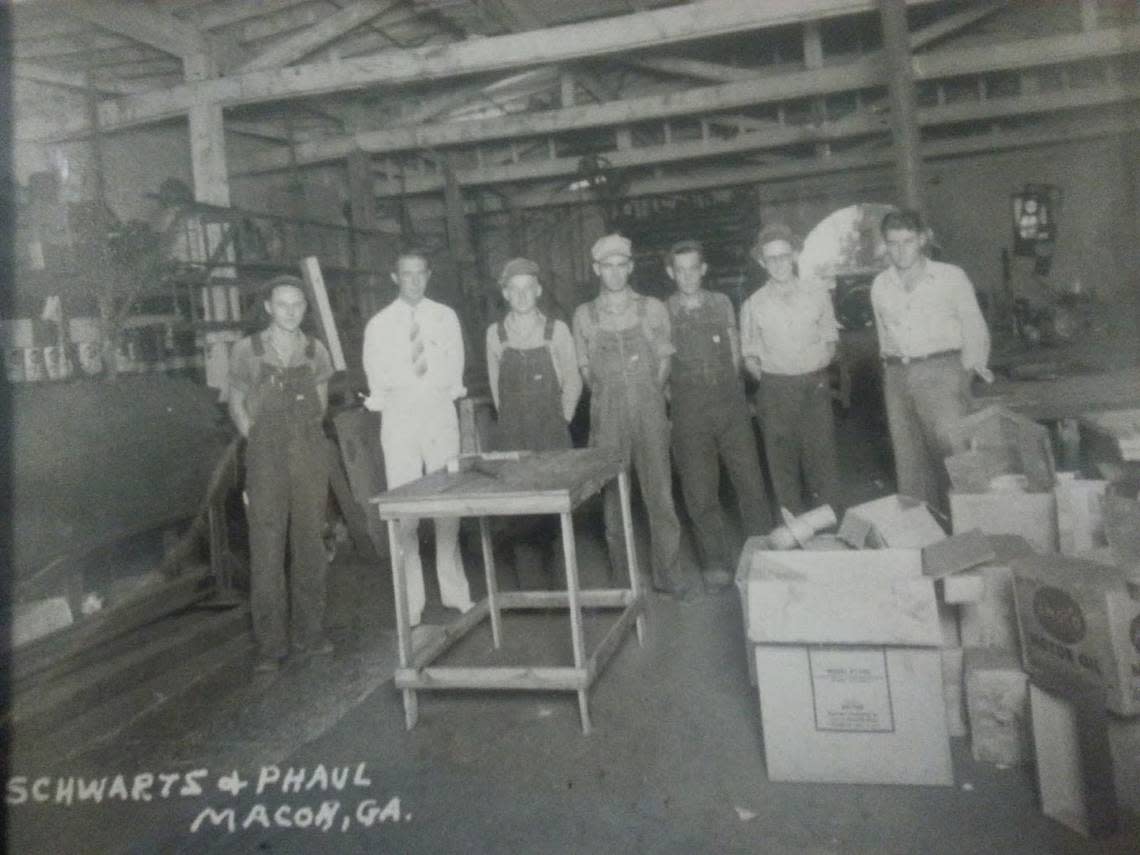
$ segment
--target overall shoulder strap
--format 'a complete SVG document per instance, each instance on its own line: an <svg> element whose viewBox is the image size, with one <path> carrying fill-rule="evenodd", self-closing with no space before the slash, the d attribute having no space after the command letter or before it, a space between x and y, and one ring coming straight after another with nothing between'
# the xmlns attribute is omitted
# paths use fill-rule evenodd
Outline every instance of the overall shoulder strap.
<svg viewBox="0 0 1140 855"><path fill-rule="evenodd" d="M504 320L500 320L497 324L498 336L500 343L506 345L508 338Z"/></svg>
<svg viewBox="0 0 1140 855"><path fill-rule="evenodd" d="M311 360L315 357L316 347L315 339L312 337L307 335L305 336L306 342L305 353L306 359Z"/></svg>
<svg viewBox="0 0 1140 855"><path fill-rule="evenodd" d="M258 332L251 336L252 351L254 356L260 358L264 356L265 354L264 344L262 338L262 333Z"/></svg>
<svg viewBox="0 0 1140 855"><path fill-rule="evenodd" d="M597 326L600 322L600 317L596 301L592 300L588 304L588 312L592 322Z"/></svg>
<svg viewBox="0 0 1140 855"><path fill-rule="evenodd" d="M555 320L551 317L547 317L544 326L544 340L547 344L551 342L553 335Z"/></svg>

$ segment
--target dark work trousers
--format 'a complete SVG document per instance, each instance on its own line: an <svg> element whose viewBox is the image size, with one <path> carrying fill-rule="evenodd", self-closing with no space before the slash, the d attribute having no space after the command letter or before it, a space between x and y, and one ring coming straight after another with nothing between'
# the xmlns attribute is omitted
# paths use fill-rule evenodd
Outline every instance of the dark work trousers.
<svg viewBox="0 0 1140 855"><path fill-rule="evenodd" d="M795 516L823 504L829 504L839 516L843 511L841 499L837 451L828 372L822 369L800 375L761 374L757 396L757 408L760 418L769 470L778 503Z"/></svg>
<svg viewBox="0 0 1140 855"><path fill-rule="evenodd" d="M325 440L321 425L322 411L311 365L280 368L261 363L258 393L259 405L250 431L246 454L251 554L251 604L254 633L262 656L280 658L288 652L291 634L293 646L308 647L322 637L326 592L327 559L322 536L329 481ZM286 540L290 542L291 564L286 580Z"/></svg>
<svg viewBox="0 0 1140 855"><path fill-rule="evenodd" d="M499 417L495 433L497 450L524 450L541 451L571 448L568 426L562 414L561 389L549 347L553 332L553 319L547 319L544 335L545 344L532 348L516 348L508 346L505 325L498 323L498 336L503 345L498 382ZM561 550L560 519L552 515L502 517L500 530L512 544L516 573L521 587L548 587L554 581L548 574Z"/></svg>
<svg viewBox="0 0 1140 855"><path fill-rule="evenodd" d="M653 585L657 590L680 593L688 587L680 566L680 527L672 497L672 474L670 458L670 426L666 415L664 394L656 383L656 358L642 323L620 331L596 330L588 356L591 379L590 446L618 449L632 463L648 513L652 557L651 566ZM606 536L612 567L625 568L625 547L617 484L613 482L606 487L603 500ZM590 310L596 326L598 322L596 304L590 303Z"/></svg>
<svg viewBox="0 0 1140 855"><path fill-rule="evenodd" d="M922 500L946 514L948 478L944 463L946 456L965 450L965 443L957 434L956 427L969 409L969 374L962 368L960 353L955 353L905 364L886 362L883 367L884 396L895 461L898 493Z"/></svg>
<svg viewBox="0 0 1140 855"><path fill-rule="evenodd" d="M688 512L691 517L706 571L723 570L731 572L732 560L724 517L719 498L721 460L735 489L745 535L764 534L772 528L772 518L764 492L763 478L750 414L732 354L731 337L724 320L708 301L690 310L670 300L673 340L676 349L671 368L673 454Z"/></svg>

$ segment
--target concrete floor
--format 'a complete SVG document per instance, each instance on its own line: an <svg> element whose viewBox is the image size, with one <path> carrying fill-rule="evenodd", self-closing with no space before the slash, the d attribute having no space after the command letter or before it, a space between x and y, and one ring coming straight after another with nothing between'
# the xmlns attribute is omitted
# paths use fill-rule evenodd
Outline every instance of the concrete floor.
<svg viewBox="0 0 1140 855"><path fill-rule="evenodd" d="M330 660L293 664L272 680L252 680L248 660L221 669L176 704L125 730L116 740L64 760L48 746L22 746L18 776L97 777L122 775L128 792L141 772L157 776L149 789L144 779L133 802L105 793L102 803L9 805L9 847L12 852L242 852L543 853L626 852L855 853L1140 853L1140 818L1128 815L1123 831L1109 841L1088 841L1039 814L1031 768L998 769L972 762L966 740L953 740L955 787L912 787L779 784L766 780L758 700L747 679L739 601L734 591L710 594L688 605L653 595L644 648L630 635L590 694L594 733L582 736L573 695L422 693L418 728L405 732L399 695L390 682L395 656L390 583L386 571L340 556L330 578L329 632L339 648ZM449 654L449 661L567 663L570 656L569 627L564 615L537 613L507 618L504 649L491 657L489 631L482 629ZM843 425L842 442L851 503L891 491L882 433L854 419ZM579 550L587 586L605 584L607 576L595 512L580 520ZM280 782L256 793L259 776L273 777L275 765L283 777L292 766L302 789L283 793ZM307 817L307 805L329 829L262 826ZM587 620L587 641L603 633L608 618L594 614ZM340 789L322 779L334 767L348 775ZM161 798L162 773L181 775ZM207 808L217 809L219 825L200 819ZM453 614L429 607L427 622ZM201 795L184 783L186 772L202 787ZM477 590L478 561L468 565ZM246 785L232 794L233 773Z"/></svg>

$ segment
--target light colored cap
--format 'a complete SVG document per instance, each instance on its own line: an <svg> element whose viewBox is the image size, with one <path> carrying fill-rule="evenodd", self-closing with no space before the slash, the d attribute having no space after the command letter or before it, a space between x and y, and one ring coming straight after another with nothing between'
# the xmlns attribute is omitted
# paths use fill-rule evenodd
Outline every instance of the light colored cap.
<svg viewBox="0 0 1140 855"><path fill-rule="evenodd" d="M519 257L510 260L506 262L499 277L499 281L500 285L504 285L513 277L519 275L529 275L537 277L540 270L539 265L535 262L527 258Z"/></svg>
<svg viewBox="0 0 1140 855"><path fill-rule="evenodd" d="M617 255L627 258L632 258L632 246L630 240L617 233L604 236L596 241L592 247L591 254L594 261L599 262L609 257Z"/></svg>

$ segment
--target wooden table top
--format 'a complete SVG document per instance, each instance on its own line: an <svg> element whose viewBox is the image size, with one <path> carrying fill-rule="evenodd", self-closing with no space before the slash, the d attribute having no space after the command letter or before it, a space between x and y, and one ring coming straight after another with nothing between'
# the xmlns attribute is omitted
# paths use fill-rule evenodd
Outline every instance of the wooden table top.
<svg viewBox="0 0 1140 855"><path fill-rule="evenodd" d="M1000 403L1030 418L1044 420L1078 418L1090 412L1140 407L1140 366L1100 372L1058 377L1053 379L1035 381L999 379L990 387L981 388L981 384L974 384L981 403Z"/></svg>
<svg viewBox="0 0 1140 855"><path fill-rule="evenodd" d="M623 470L625 463L617 450L591 448L532 453L518 460L480 461L478 468L456 473L439 471L374 497L371 501L377 506L382 520L406 517L517 515L569 512L595 493Z"/></svg>

